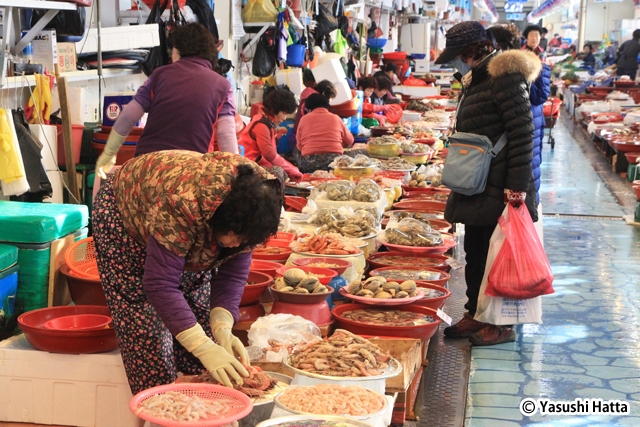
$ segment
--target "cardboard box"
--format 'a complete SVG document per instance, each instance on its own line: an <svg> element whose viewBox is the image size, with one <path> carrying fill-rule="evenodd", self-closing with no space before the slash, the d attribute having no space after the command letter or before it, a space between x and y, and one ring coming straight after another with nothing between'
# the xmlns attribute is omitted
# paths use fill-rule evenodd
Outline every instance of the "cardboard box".
<svg viewBox="0 0 640 427"><path fill-rule="evenodd" d="M386 379L386 392L404 392L411 383L422 364L422 344L419 339L401 338L389 338L379 337L377 338L367 338L373 343L377 345L384 351L388 351L392 357L402 363L403 369L401 373L395 377Z"/></svg>
<svg viewBox="0 0 640 427"><path fill-rule="evenodd" d="M345 79L346 75L342 66L340 59L333 59L316 66L311 70L317 83L323 80L328 80L332 82L338 82Z"/></svg>
<svg viewBox="0 0 640 427"><path fill-rule="evenodd" d="M126 104L130 102L135 94L135 92L121 92L117 93L109 93L104 96L103 111L103 119L102 124L105 126L113 126ZM135 126L139 126L139 121Z"/></svg>
<svg viewBox="0 0 640 427"><path fill-rule="evenodd" d="M77 58L75 46L75 43L57 43L57 53L59 68L61 73L64 72L77 71Z"/></svg>
<svg viewBox="0 0 640 427"><path fill-rule="evenodd" d="M54 64L58 63L58 53L56 31L54 30L43 30L36 35L32 41L32 52L33 62L36 63L41 64L53 74L55 70Z"/></svg>
<svg viewBox="0 0 640 427"><path fill-rule="evenodd" d="M305 88L303 84L302 75L302 70L299 68L292 68L288 69L282 70L277 70L275 77L277 85L284 85L288 86L291 91L296 97L300 97L301 93Z"/></svg>

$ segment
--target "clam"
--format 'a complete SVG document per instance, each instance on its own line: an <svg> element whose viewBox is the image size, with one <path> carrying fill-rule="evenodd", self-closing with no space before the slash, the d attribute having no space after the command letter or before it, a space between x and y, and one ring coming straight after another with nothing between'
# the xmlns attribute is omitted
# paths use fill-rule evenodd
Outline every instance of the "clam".
<svg viewBox="0 0 640 427"><path fill-rule="evenodd" d="M295 289L294 288L293 293L304 294L308 294L310 293L307 289L300 287L299 287Z"/></svg>
<svg viewBox="0 0 640 427"><path fill-rule="evenodd" d="M299 282L298 285L299 288L303 288L310 292L320 283L317 277L307 277L306 278Z"/></svg>
<svg viewBox="0 0 640 427"><path fill-rule="evenodd" d="M312 291L311 293L324 293L328 292L328 288L325 286L321 284L318 284Z"/></svg>
<svg viewBox="0 0 640 427"><path fill-rule="evenodd" d="M276 279L275 282L274 288L277 290L281 290L285 287L287 287L287 285L284 279L285 278L280 277Z"/></svg>
<svg viewBox="0 0 640 427"><path fill-rule="evenodd" d="M347 292L350 294L354 295L362 289L362 283L356 280L356 281L351 282L347 287Z"/></svg>
<svg viewBox="0 0 640 427"><path fill-rule="evenodd" d="M386 278L382 276L373 276L366 280L364 283L367 283L372 281L376 281L381 283L382 284L386 283Z"/></svg>
<svg viewBox="0 0 640 427"><path fill-rule="evenodd" d="M306 273L302 270L297 268L293 268L286 271L283 276L286 283L290 286L295 286L307 277Z"/></svg>
<svg viewBox="0 0 640 427"><path fill-rule="evenodd" d="M368 283L365 283L363 286L364 290L365 289L370 291L374 293L381 289L381 283L377 281L372 281Z"/></svg>
<svg viewBox="0 0 640 427"><path fill-rule="evenodd" d="M372 298L370 297L374 297L374 293L371 291L366 289L362 289L356 293L356 296L367 297Z"/></svg>
<svg viewBox="0 0 640 427"><path fill-rule="evenodd" d="M383 285L383 289L386 291L390 291L393 290L394 292L398 292L400 289L400 285L396 282L388 282Z"/></svg>
<svg viewBox="0 0 640 427"><path fill-rule="evenodd" d="M408 298L410 294L405 291L400 291L396 293L395 298Z"/></svg>
<svg viewBox="0 0 640 427"><path fill-rule="evenodd" d="M286 286L280 289L278 289L279 291L284 292L293 292L294 290L294 288L289 286Z"/></svg>
<svg viewBox="0 0 640 427"><path fill-rule="evenodd" d="M416 289L411 292L409 294L410 297L414 297L418 295L418 290Z"/></svg>
<svg viewBox="0 0 640 427"><path fill-rule="evenodd" d="M391 293L384 291L380 292L378 292L375 296L375 298L382 299L389 299L393 297Z"/></svg>
<svg viewBox="0 0 640 427"><path fill-rule="evenodd" d="M409 292L409 293L415 290L416 288L416 282L412 280L408 280L406 281L405 281L400 284L400 290L403 291Z"/></svg>

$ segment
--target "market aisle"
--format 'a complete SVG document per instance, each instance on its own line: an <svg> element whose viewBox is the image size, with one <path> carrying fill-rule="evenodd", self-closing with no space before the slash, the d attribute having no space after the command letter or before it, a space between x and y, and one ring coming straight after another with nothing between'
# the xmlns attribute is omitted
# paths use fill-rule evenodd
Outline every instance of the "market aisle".
<svg viewBox="0 0 640 427"><path fill-rule="evenodd" d="M545 245L555 276L555 294L543 298L543 324L519 326L517 342L486 348L473 348L472 353L465 425L474 427L543 426L640 426L640 313L636 303L640 298L640 290L636 279L640 274L640 230L615 219L546 217L544 221ZM544 213L622 217L622 210L611 193L595 171L570 133L572 125L567 121L556 126L556 148L554 154L545 146L542 191ZM571 400L579 397L628 400L631 404L631 414L627 416L540 416L524 417L519 410L520 401L526 397Z"/></svg>

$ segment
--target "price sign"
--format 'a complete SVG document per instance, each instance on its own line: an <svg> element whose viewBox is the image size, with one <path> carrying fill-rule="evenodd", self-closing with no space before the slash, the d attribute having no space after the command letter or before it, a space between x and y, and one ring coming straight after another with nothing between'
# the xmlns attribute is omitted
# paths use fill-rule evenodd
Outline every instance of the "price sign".
<svg viewBox="0 0 640 427"><path fill-rule="evenodd" d="M447 264L454 270L457 270L463 267L466 264L463 264L453 258L449 258L444 262Z"/></svg>
<svg viewBox="0 0 640 427"><path fill-rule="evenodd" d="M526 13L514 13L510 14L507 14L506 17L507 20L520 21L525 20L526 18Z"/></svg>
<svg viewBox="0 0 640 427"><path fill-rule="evenodd" d="M508 2L510 3L505 3L504 9L506 13L519 13L523 11L523 8L524 4L522 3L516 3Z"/></svg>
<svg viewBox="0 0 640 427"><path fill-rule="evenodd" d="M452 323L452 318L445 313L442 309L438 309L437 312L437 316L445 322L446 324L451 325Z"/></svg>

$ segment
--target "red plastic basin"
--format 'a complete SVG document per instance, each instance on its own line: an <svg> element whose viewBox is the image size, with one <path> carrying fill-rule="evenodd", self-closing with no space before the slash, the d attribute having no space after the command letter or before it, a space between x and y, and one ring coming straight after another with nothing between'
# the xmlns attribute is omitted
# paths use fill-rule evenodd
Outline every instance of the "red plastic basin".
<svg viewBox="0 0 640 427"><path fill-rule="evenodd" d="M319 326L326 325L332 322L332 317L326 300L313 304L306 304L292 303L279 300L273 303L271 314L276 314L281 313L297 315L310 321Z"/></svg>
<svg viewBox="0 0 640 427"><path fill-rule="evenodd" d="M276 277L276 270L282 266L282 264L275 262L271 261L257 260L253 259L250 266L250 271L266 274L274 278Z"/></svg>
<svg viewBox="0 0 640 427"><path fill-rule="evenodd" d="M287 211L302 212L302 209L307 205L307 199L303 197L295 196L285 196L284 206Z"/></svg>
<svg viewBox="0 0 640 427"><path fill-rule="evenodd" d="M344 312L363 309L380 310L369 305L361 304L351 303L334 307L331 313L337 321L337 327L347 330L355 334L362 335L378 335L399 337L420 339L423 341L430 339L436 332L441 322L437 315L436 310L427 307L415 305L410 305L394 306L383 309L381 311L394 310L407 311L431 316L435 321L426 325L408 326L374 325L357 322L342 316Z"/></svg>
<svg viewBox="0 0 640 427"><path fill-rule="evenodd" d="M421 284L431 283L443 287L445 287L447 283L451 276L447 273L441 270L433 268L414 266L393 266L391 267L384 267L372 270L369 274L371 276L378 276L384 274L383 272L390 270L399 270L420 271L424 271L436 273L439 273L439 279L421 280L415 280L416 283L420 285ZM400 277L384 277L389 281L395 281L400 283L406 280L412 280L410 279L404 279Z"/></svg>
<svg viewBox="0 0 640 427"><path fill-rule="evenodd" d="M640 185L633 185L632 187L636 195L638 201L640 201Z"/></svg>
<svg viewBox="0 0 640 427"><path fill-rule="evenodd" d="M85 354L111 351L118 348L118 342L113 328L81 331L77 330L61 330L47 329L43 326L45 322L61 317L82 314L99 314L107 316L112 315L106 306L79 305L81 306L67 306L46 308L30 311L19 316L18 323L26 338L31 345L40 350L56 353L77 354Z"/></svg>
<svg viewBox="0 0 640 427"><path fill-rule="evenodd" d="M266 274L254 271L250 271L247 281L255 283L245 285L243 294L240 303L241 306L253 304L259 301L260 297L268 286L273 283L273 277Z"/></svg>
<svg viewBox="0 0 640 427"><path fill-rule="evenodd" d="M289 257L292 253L292 249L288 247L291 242L279 240L272 240L265 243L264 247L256 247L253 252L252 257L254 259L272 261L283 263L287 261ZM268 248L279 248L279 252L275 253L270 253Z"/></svg>
<svg viewBox="0 0 640 427"><path fill-rule="evenodd" d="M276 290L273 285L270 288L271 293L273 294L277 301L285 302L287 303L294 304L313 305L318 304L324 301L326 302L326 298L334 291L334 288L327 286L329 292L323 293L316 293L304 294L289 292L284 292Z"/></svg>
<svg viewBox="0 0 640 427"><path fill-rule="evenodd" d="M339 274L337 272L331 269L327 268L304 266L299 266L295 265L293 266L284 266L280 267L277 271L277 277L283 276L287 270L294 268L300 269L301 270L308 274L309 273L315 274L324 277L318 277L319 282L324 285L326 285L330 282L332 278L337 276Z"/></svg>
<svg viewBox="0 0 640 427"><path fill-rule="evenodd" d="M426 307L436 310L443 307L447 299L451 296L451 292L447 289L433 284L425 283L427 284L420 284L419 287L424 292L428 289L433 289L444 293L444 295L440 297L430 298L426 296L412 304L415 305Z"/></svg>
<svg viewBox="0 0 640 427"><path fill-rule="evenodd" d="M239 307L239 322L254 321L261 317L265 315L266 313L264 308L260 302L257 302L252 304Z"/></svg>
<svg viewBox="0 0 640 427"><path fill-rule="evenodd" d="M637 162L638 157L640 157L640 152L627 152L626 151L625 156L628 162L632 164L636 164Z"/></svg>
<svg viewBox="0 0 640 427"><path fill-rule="evenodd" d="M387 252L380 252L370 255L367 259L368 264L374 269L378 269L388 267L421 267L435 269L448 273L451 268L446 262L449 257L444 255L432 254L427 255L421 254L411 254L394 251ZM386 261L384 260L389 257L399 257L398 261L392 260Z"/></svg>
<svg viewBox="0 0 640 427"><path fill-rule="evenodd" d="M66 279L70 295L75 305L96 305L107 306L103 289L100 280L85 278L74 275L66 264L62 264L60 268L61 273Z"/></svg>
<svg viewBox="0 0 640 427"><path fill-rule="evenodd" d="M633 152L637 152L640 148L640 140L633 142L626 142L618 140L612 140L611 143L614 149L618 152L626 153Z"/></svg>
<svg viewBox="0 0 640 427"><path fill-rule="evenodd" d="M323 263L335 265L338 267L319 267L323 268L331 269L339 275L343 274L346 270L348 268L352 266L352 263L348 261L334 258L311 257L309 258L300 258L293 260L293 264L300 267L305 266L318 267L310 264Z"/></svg>
<svg viewBox="0 0 640 427"><path fill-rule="evenodd" d="M112 320L110 316L95 314L80 314L76 315L72 315L55 318L47 321L43 324L44 328L55 330L92 330L108 328Z"/></svg>
<svg viewBox="0 0 640 427"><path fill-rule="evenodd" d="M442 202L432 201L419 201L407 200L405 201L400 201L393 204L393 209L408 210L416 211L421 212L429 211L444 212L447 203Z"/></svg>

